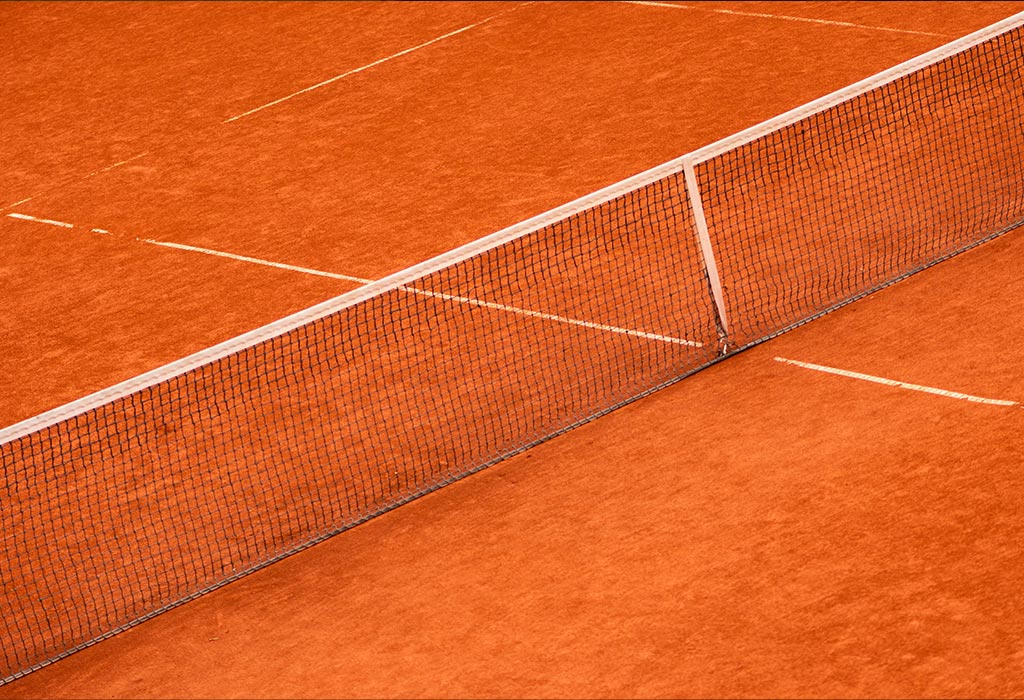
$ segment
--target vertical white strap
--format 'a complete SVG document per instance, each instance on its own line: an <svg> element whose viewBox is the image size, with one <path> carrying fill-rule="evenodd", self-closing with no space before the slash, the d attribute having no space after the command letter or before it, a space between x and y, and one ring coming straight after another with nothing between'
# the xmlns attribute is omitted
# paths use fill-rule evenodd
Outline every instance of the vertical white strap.
<svg viewBox="0 0 1024 700"><path fill-rule="evenodd" d="M696 234L699 241L705 269L711 289L721 332L726 337L721 340L726 341L729 333L728 321L725 310L723 290L709 234L706 220L698 185L695 174L693 161L689 156L682 160L688 195L695 224Z"/></svg>

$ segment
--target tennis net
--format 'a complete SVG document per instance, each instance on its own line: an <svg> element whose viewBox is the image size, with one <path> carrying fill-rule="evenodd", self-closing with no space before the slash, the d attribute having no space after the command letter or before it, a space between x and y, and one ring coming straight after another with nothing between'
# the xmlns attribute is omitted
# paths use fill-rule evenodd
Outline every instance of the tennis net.
<svg viewBox="0 0 1024 700"><path fill-rule="evenodd" d="M1024 12L775 119L501 232L152 372L0 431L2 475L0 602L0 673L7 681L691 374L718 360L1024 223L1024 141L1020 121L1024 99Z"/></svg>

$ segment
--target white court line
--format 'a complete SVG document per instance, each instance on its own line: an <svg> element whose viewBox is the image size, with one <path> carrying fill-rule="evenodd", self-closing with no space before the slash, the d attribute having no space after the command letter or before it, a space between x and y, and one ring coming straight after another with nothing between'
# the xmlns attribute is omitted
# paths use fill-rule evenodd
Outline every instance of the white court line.
<svg viewBox="0 0 1024 700"><path fill-rule="evenodd" d="M425 261L302 310L127 380L0 430L0 444L7 443L188 372L287 333L303 325L415 282L425 276L535 232L561 219L572 216L667 177L682 172L684 162L689 161L695 166L794 123L811 114L825 110L852 99L861 94L966 51L992 38L1024 26L1024 11L858 82L678 158L660 165Z"/></svg>
<svg viewBox="0 0 1024 700"><path fill-rule="evenodd" d="M193 252L281 269L313 275L355 282L362 284L370 284L372 280L318 270L281 263L199 247L183 244L139 238L137 240L144 243Z"/></svg>
<svg viewBox="0 0 1024 700"><path fill-rule="evenodd" d="M300 95L330 84L336 81L400 57L446 39L480 26L497 18L526 6L533 4L533 0L519 4L512 8L498 13L420 44L343 73L268 103L223 120L222 124L229 123L276 105ZM82 180L90 178L126 164L150 154L144 152L92 172L80 178ZM0 207L0 211L24 204L49 191L47 190L21 200Z"/></svg>
<svg viewBox="0 0 1024 700"><path fill-rule="evenodd" d="M859 24L835 20L827 20L766 13L761 13L731 10L720 8L713 8L644 0L622 0L627 4L700 11L739 16L792 21L879 31L946 38L950 38L949 35L923 31Z"/></svg>
<svg viewBox="0 0 1024 700"><path fill-rule="evenodd" d="M503 304L427 290L402 284L397 290L416 295L447 300L556 322L668 343L697 347L703 347L701 342L604 324L595 323ZM376 280L361 278L302 267L183 244L138 238L138 241L154 245L211 255L259 265L319 276L350 281L362 284L370 284Z"/></svg>
<svg viewBox="0 0 1024 700"><path fill-rule="evenodd" d="M121 166L146 156L149 155L149 152L145 152L135 155L122 161L112 164L90 173L83 177L82 179L86 179L104 173Z"/></svg>
<svg viewBox="0 0 1024 700"><path fill-rule="evenodd" d="M340 74L316 84L300 90L281 98L226 119L221 123L229 123L281 103L300 95L330 84L344 78L424 48L482 25L493 20L498 17L532 3L532 2L523 3L512 9L503 11L425 42Z"/></svg>
<svg viewBox="0 0 1024 700"><path fill-rule="evenodd" d="M74 228L73 224L55 220L35 217L28 215L16 213L10 213L6 215L11 218L56 226L64 228Z"/></svg>
<svg viewBox="0 0 1024 700"><path fill-rule="evenodd" d="M413 287L401 286L396 289L418 295L444 299L469 304L475 306L500 310L517 314L583 327L675 344L685 345L692 347L703 347L702 343L695 341L619 327L580 320L497 303L425 290Z"/></svg>
<svg viewBox="0 0 1024 700"><path fill-rule="evenodd" d="M991 399L898 381L846 370L778 357L773 360L795 366L845 377L863 380L888 386L927 393L955 399L965 400L971 402L1002 406L1017 406L1018 402L1005 400Z"/></svg>

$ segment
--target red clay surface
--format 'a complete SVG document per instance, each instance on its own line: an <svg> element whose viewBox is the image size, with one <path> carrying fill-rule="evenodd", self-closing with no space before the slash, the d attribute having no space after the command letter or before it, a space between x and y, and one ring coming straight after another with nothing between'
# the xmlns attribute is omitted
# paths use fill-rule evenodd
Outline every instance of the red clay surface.
<svg viewBox="0 0 1024 700"><path fill-rule="evenodd" d="M1019 604L1022 523L1019 500L1024 410L963 402L800 370L771 361L781 355L1014 399L1024 397L1018 363L1021 316L976 313L982 307L1009 309L1024 290L1011 262L1024 256L1024 236L1012 234L697 375L644 400L418 501L1 689L2 697L271 697L275 696L346 697L901 696L1019 696L1024 690L1024 622ZM1002 351L951 348L961 337L990 333ZM963 302L935 311L935 288Z"/></svg>
<svg viewBox="0 0 1024 700"><path fill-rule="evenodd" d="M243 251L248 255L366 277L383 276L699 147L946 42L943 37L899 34L879 40L879 32L638 6L586 5L579 7L525 7L452 39L215 129L117 169L20 206L20 212L194 245ZM823 41L830 48L827 61L821 57ZM857 60L833 61L838 53Z"/></svg>
<svg viewBox="0 0 1024 700"><path fill-rule="evenodd" d="M1012 235L698 375L666 391L1 689L0 696L499 695L1019 695L1024 653L1014 601L1019 587L1018 516L1020 410L969 404L816 374L770 361L774 354L997 398L1024 399L1018 367L1020 322L1009 313L1022 290L1010 270L1024 252ZM9 209L116 231L112 238L3 219L3 279L18 314L6 318L4 422L12 422L348 289L353 285L134 243L142 234L361 276L384 274L705 143L942 43L946 39L639 6L530 7L421 53L366 71L339 90L227 125L251 129L220 138L209 125L187 135L156 123L155 134L180 134L143 159ZM959 35L1021 9L1013 4L976 6L765 6L765 11ZM359 65L489 14L460 6L447 16L409 24L385 50L353 59ZM55 164L40 161L16 186L43 187L105 151ZM271 99L337 72L326 71L265 90ZM208 114L226 114L237 106L209 99ZM484 67L508 80L480 79ZM39 329L40 314L61 325Z"/></svg>
<svg viewBox="0 0 1024 700"><path fill-rule="evenodd" d="M0 275L7 304L0 318L0 374L4 375L0 423L6 426L49 406L57 406L139 373L139 369L156 367L229 338L357 286L353 283L310 276L132 242L118 238L0 217ZM49 371L31 371L46 366Z"/></svg>
<svg viewBox="0 0 1024 700"><path fill-rule="evenodd" d="M640 6L553 6L529 6L444 42L222 127L220 116L288 92L276 83L241 104L233 102L195 134L158 142L151 155L6 210L105 229L130 239L137 236L176 241L357 276L374 277L402 268L724 136L943 43L946 38ZM48 362L30 343L19 343L5 356L11 368L0 396L0 415L15 421L159 365L110 354L110 336L95 334L74 349L89 366L114 364L102 377L73 364ZM1008 15L1021 4L948 5L940 23L924 4L918 30L961 34ZM372 59L356 47L304 79L288 83L290 92ZM392 39L390 25L382 15L372 23L384 46L371 53L373 59L430 38L429 32ZM335 31L348 7L331 23L309 23L301 10L271 35ZM83 74L100 78L89 94L102 92L102 73L91 68L114 60L89 44L78 55ZM158 339L163 358L180 357L205 346L205 339ZM324 298L287 285L277 289L278 302L299 309ZM276 317L255 297L234 308L258 326ZM876 5L873 24L908 23L907 7ZM426 26L436 33L480 18L461 6L450 20L433 19ZM33 307L38 295L28 286L12 285L5 296L12 307ZM215 333L224 329L215 308L205 313L197 302L192 322ZM247 282L225 264L212 284L238 289ZM21 111L53 115L45 100L28 92ZM64 387L59 396L16 389L41 382ZM71 159L55 166L54 180L84 171ZM208 67L220 54L219 43L196 48ZM11 273L47 279L46 264ZM156 318L174 311L148 302L139 306ZM85 279L72 301L85 305L91 295ZM11 203L36 193L28 187L3 197ZM150 151L148 140L136 135L134 153ZM51 63L35 80L42 81L64 64ZM27 222L27 236L53 235ZM80 132L106 138L102 127L91 125ZM215 96L225 79L210 80L209 92ZM72 5L66 12L95 12L91 6ZM58 121L51 131L64 133L74 125ZM69 246L65 256L89 255ZM76 112L88 113L87 104L76 103ZM110 309L112 325L123 313ZM172 71L174 63L148 69Z"/></svg>
<svg viewBox="0 0 1024 700"><path fill-rule="evenodd" d="M162 145L173 144L242 111L321 80L343 70L407 48L495 13L494 3L443 3L437 8L424 3L405 5L400 12L385 4L363 3L99 3L25 3L0 5L0 23L6 30L5 53L9 60L0 65L0 74L9 94L0 106L0 118L13 138L0 143L0 162L6 163L0 178L1 206ZM315 64L299 57L317 56Z"/></svg>

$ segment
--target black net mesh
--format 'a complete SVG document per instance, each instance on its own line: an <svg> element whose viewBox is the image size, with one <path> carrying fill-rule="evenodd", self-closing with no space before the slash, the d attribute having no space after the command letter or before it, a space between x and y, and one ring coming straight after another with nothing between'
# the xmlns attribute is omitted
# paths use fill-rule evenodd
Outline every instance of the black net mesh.
<svg viewBox="0 0 1024 700"><path fill-rule="evenodd" d="M695 171L722 280L731 340L740 346L759 340L982 241L1019 222L1024 211L1024 96L1022 32L1020 27L704 162Z"/></svg>
<svg viewBox="0 0 1024 700"><path fill-rule="evenodd" d="M723 347L683 177L679 172L269 340L1 445L0 555L0 676L13 676L503 458L705 366L728 348L747 346L1024 221L1024 157L1021 32L1018 28L697 165L696 175L724 290L731 342Z"/></svg>
<svg viewBox="0 0 1024 700"><path fill-rule="evenodd" d="M269 340L0 447L4 478L3 543L6 565L0 572L4 614L3 670L15 671L50 657L453 480L701 366L716 356L713 320L681 175L676 174L494 249Z"/></svg>

